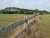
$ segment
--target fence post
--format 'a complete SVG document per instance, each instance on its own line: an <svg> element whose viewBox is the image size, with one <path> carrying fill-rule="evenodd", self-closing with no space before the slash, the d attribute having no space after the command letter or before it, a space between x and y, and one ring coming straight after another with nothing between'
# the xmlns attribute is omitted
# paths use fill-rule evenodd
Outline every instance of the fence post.
<svg viewBox="0 0 50 38"><path fill-rule="evenodd" d="M34 12L33 14L35 18L36 14L36 13Z"/></svg>
<svg viewBox="0 0 50 38"><path fill-rule="evenodd" d="M27 18L28 20L28 16L27 14L24 18L25 22L24 25L25 31L27 35L29 34L28 27L28 22Z"/></svg>
<svg viewBox="0 0 50 38"><path fill-rule="evenodd" d="M36 18L36 13L35 12L33 13L34 17L34 25L36 21L35 22Z"/></svg>

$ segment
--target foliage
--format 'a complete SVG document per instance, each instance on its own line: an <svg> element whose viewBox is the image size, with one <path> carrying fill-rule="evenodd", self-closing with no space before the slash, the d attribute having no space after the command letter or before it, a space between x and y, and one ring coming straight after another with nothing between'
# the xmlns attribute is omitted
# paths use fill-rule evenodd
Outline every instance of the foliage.
<svg viewBox="0 0 50 38"><path fill-rule="evenodd" d="M50 12L49 12L45 10L41 11L37 9L32 10L28 9L20 8L12 7L8 7L2 10L0 10L0 14L33 14L34 12L37 13L39 12L40 15L45 14L50 14Z"/></svg>

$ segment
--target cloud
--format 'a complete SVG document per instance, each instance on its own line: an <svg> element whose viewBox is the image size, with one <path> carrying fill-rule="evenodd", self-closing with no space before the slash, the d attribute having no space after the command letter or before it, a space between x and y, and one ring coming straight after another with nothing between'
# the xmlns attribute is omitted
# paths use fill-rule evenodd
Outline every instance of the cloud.
<svg viewBox="0 0 50 38"><path fill-rule="evenodd" d="M46 5L50 7L50 3L49 3Z"/></svg>
<svg viewBox="0 0 50 38"><path fill-rule="evenodd" d="M14 0L15 4L19 3L19 0L15 0L15 2Z"/></svg>
<svg viewBox="0 0 50 38"><path fill-rule="evenodd" d="M7 3L8 1L9 0L4 0L3 3Z"/></svg>
<svg viewBox="0 0 50 38"><path fill-rule="evenodd" d="M38 2L42 3L47 2L50 0L41 0Z"/></svg>
<svg viewBox="0 0 50 38"><path fill-rule="evenodd" d="M21 2L18 0L14 0L10 2L13 4L17 4Z"/></svg>
<svg viewBox="0 0 50 38"><path fill-rule="evenodd" d="M3 3L6 4L8 3L13 4L17 4L21 1L17 0L4 0Z"/></svg>
<svg viewBox="0 0 50 38"><path fill-rule="evenodd" d="M34 7L35 2L29 2L31 3L27 3L25 7L28 8L32 9L30 8L33 7Z"/></svg>
<svg viewBox="0 0 50 38"><path fill-rule="evenodd" d="M35 2L32 2L32 4L35 4Z"/></svg>

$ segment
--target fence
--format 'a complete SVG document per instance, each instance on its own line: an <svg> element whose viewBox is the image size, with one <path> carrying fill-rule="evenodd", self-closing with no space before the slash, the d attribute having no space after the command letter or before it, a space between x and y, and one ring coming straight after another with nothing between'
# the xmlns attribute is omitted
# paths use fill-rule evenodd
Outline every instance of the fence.
<svg viewBox="0 0 50 38"><path fill-rule="evenodd" d="M29 24L28 23L29 20L39 15L37 13L36 15L31 17L32 18L28 18L26 15L25 20L21 20L17 22L10 24L2 28L0 28L0 34L2 34L18 26L25 23L24 27L26 28L20 32L15 38L18 38L20 34L21 34L27 29L28 31L28 26L31 25L31 24L34 20Z"/></svg>

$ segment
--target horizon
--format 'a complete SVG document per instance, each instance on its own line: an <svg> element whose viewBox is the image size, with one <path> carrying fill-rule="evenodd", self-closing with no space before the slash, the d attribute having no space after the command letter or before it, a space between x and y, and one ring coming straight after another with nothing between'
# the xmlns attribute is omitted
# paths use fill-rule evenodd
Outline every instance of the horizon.
<svg viewBox="0 0 50 38"><path fill-rule="evenodd" d="M49 10L50 6L50 0L0 0L0 10L3 9L5 9L7 7L16 7L21 8L34 10L35 9L41 10L45 10L50 12L50 8Z"/></svg>

